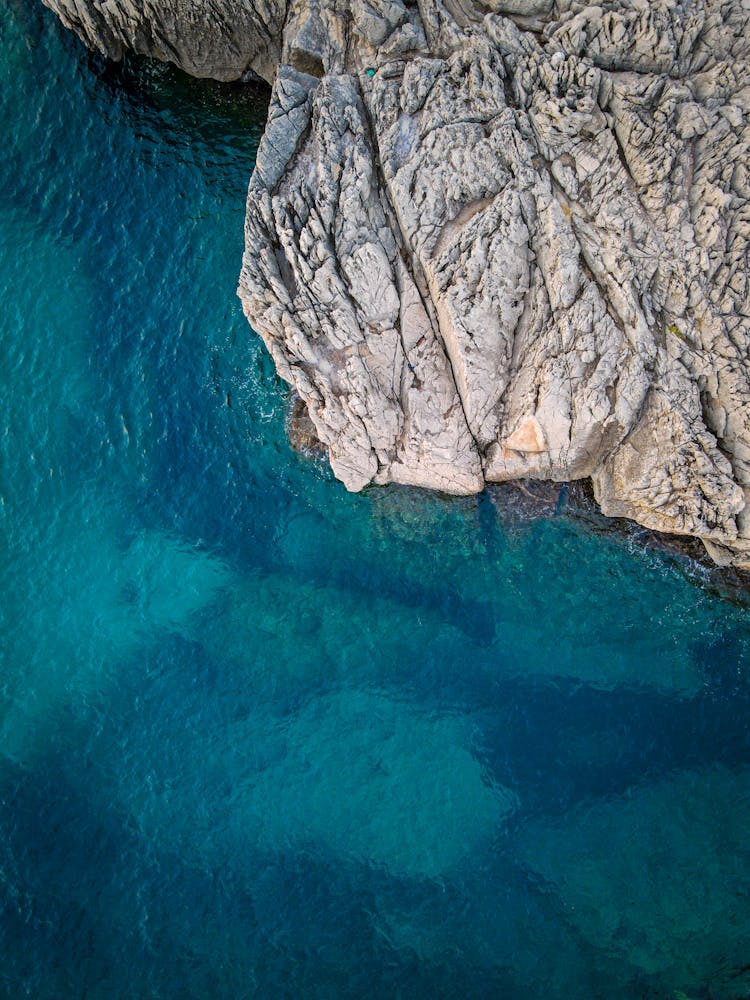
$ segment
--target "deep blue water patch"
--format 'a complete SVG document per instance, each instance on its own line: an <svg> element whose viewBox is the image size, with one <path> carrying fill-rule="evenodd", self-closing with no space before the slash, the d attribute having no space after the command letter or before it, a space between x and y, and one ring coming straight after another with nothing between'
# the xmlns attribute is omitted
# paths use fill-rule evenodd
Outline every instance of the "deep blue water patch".
<svg viewBox="0 0 750 1000"><path fill-rule="evenodd" d="M746 602L722 600L686 565L566 515L563 496L550 518L507 524L488 495L458 500L393 487L348 496L326 468L293 453L284 434L287 392L235 299L246 190L265 116L266 92L193 81L162 65L136 60L112 67L89 55L35 1L14 0L0 9L0 317L0 577L0 996L17 997L342 998L718 998L750 996L750 738L750 623Z"/></svg>

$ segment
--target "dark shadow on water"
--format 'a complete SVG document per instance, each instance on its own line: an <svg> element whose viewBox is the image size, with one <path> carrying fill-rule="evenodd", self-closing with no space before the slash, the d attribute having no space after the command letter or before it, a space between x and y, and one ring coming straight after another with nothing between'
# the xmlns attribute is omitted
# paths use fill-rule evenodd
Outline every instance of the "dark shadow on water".
<svg viewBox="0 0 750 1000"><path fill-rule="evenodd" d="M127 56L115 63L87 53L87 63L90 72L107 91L110 99L115 100L138 119L150 114L156 117L167 130L159 139L169 141L169 132L182 133L192 141L204 142L208 148L217 142L223 147L244 135L258 136L264 127L270 98L270 87L261 81L224 83L190 77L175 66L141 57Z"/></svg>
<svg viewBox="0 0 750 1000"><path fill-rule="evenodd" d="M84 987L92 996L132 997L133 976L137 976L138 996L159 995L197 1000L215 997L361 998L371 1000L406 994L414 998L492 997L508 982L497 970L477 968L453 954L436 966L419 960L410 950L391 951L371 920L378 887L389 882L382 872L321 859L308 852L237 858L238 865L217 859L209 868L139 835L136 820L120 813L109 789L87 767L86 757L74 750L63 760L42 754L26 772L5 764L0 769L0 793L3 799L0 859L4 872L12 874L12 894L3 893L0 903L0 950L4 957L0 995L12 998L30 994L39 1000L79 995ZM401 903L410 908L417 886L391 883ZM521 993L503 988L501 995L520 999Z"/></svg>
<svg viewBox="0 0 750 1000"><path fill-rule="evenodd" d="M524 814L566 812L580 801L601 796L622 794L633 785L670 773L717 763L740 768L750 765L750 684L728 688L714 679L706 691L691 698L668 697L647 688L606 692L573 684L496 686L496 711L485 715L480 756L499 783L524 790Z"/></svg>
<svg viewBox="0 0 750 1000"><path fill-rule="evenodd" d="M582 527L591 534L602 536L631 549L657 553L669 565L676 566L685 577L708 593L750 611L750 571L718 566L708 555L699 539L653 531L625 518L610 518L602 514L596 502L590 480L580 480L568 483L559 483L535 480L518 480L488 486L486 492L504 532L512 538L533 532L535 525L545 521L560 518Z"/></svg>

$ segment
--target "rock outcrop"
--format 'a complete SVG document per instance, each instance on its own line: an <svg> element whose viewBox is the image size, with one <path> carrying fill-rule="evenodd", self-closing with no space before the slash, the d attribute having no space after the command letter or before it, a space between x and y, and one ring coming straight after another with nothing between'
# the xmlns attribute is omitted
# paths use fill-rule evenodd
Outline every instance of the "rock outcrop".
<svg viewBox="0 0 750 1000"><path fill-rule="evenodd" d="M748 236L750 232L750 1L742 0L509 0L291 0L284 8L271 0L45 0L84 40L116 58L127 48L172 60L189 72L229 80L253 71L273 84L269 118L250 185L240 294L247 317L264 340L280 373L303 399L337 476L352 490L391 481L462 493L478 492L485 483L527 477L562 481L590 476L603 513L628 517L656 530L697 536L718 562L750 568L750 304L748 300Z"/></svg>

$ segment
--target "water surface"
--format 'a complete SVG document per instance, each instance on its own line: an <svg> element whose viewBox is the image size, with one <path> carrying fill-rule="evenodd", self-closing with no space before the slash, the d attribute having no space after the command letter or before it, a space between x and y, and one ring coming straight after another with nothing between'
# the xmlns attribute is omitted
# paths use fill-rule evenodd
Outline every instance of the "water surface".
<svg viewBox="0 0 750 1000"><path fill-rule="evenodd" d="M533 998L740 998L750 996L750 741L748 737L750 626L746 604L721 600L689 566L563 515L509 527L487 496L458 500L391 487L348 496L324 465L296 455L285 441L286 391L236 300L245 193L265 115L265 93L192 81L161 65L136 61L110 68L88 54L33 0L15 0L0 9L0 314L2 318L0 406L0 993L10 998Z"/></svg>

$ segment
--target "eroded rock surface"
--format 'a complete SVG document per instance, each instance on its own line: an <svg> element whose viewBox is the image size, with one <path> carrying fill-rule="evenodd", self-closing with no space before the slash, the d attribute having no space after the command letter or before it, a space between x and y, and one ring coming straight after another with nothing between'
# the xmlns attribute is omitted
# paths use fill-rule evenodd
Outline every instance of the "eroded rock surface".
<svg viewBox="0 0 750 1000"><path fill-rule="evenodd" d="M173 60L190 72L227 79L255 71L273 83L269 120L250 187L240 293L248 319L263 338L281 374L303 399L336 474L350 490L392 480L465 494L489 482L528 477L560 481L591 476L603 513L629 517L652 529L698 536L718 562L750 568L750 324L748 320L750 2L743 0L609 0L590 7L574 0L293 0L283 9L270 0L149 0L46 0L88 42L115 58L126 48Z"/></svg>
<svg viewBox="0 0 750 1000"><path fill-rule="evenodd" d="M119 60L128 51L175 63L191 75L226 81L238 79L250 71L271 82L281 55L281 39L285 18L286 0L43 0L86 44L111 59Z"/></svg>

